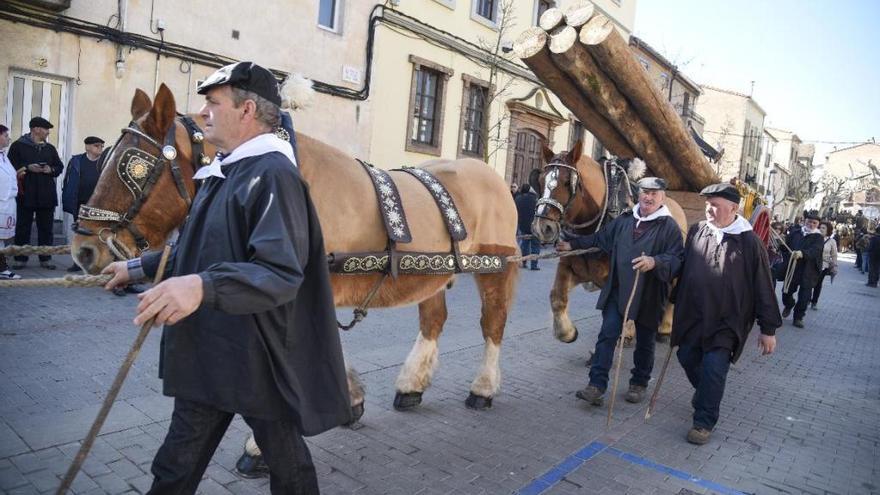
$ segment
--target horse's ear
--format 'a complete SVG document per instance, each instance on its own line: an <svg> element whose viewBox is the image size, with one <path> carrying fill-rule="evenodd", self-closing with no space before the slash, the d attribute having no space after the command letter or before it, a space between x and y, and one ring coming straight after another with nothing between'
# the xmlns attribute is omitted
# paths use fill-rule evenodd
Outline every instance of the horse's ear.
<svg viewBox="0 0 880 495"><path fill-rule="evenodd" d="M149 116L159 132L163 136L172 125L176 116L176 104L172 93L168 87L163 83L160 87L157 94Z"/></svg>
<svg viewBox="0 0 880 495"><path fill-rule="evenodd" d="M145 92L140 89L136 89L131 105L131 112L132 120L136 120L148 113L152 107L152 103L150 97Z"/></svg>
<svg viewBox="0 0 880 495"><path fill-rule="evenodd" d="M545 145L543 145L542 148L542 152L545 163L550 163L555 155L555 153L549 148Z"/></svg>
<svg viewBox="0 0 880 495"><path fill-rule="evenodd" d="M579 139L575 144L571 151L570 151L568 156L570 165L575 166L581 157L582 156L583 146L582 140Z"/></svg>
<svg viewBox="0 0 880 495"><path fill-rule="evenodd" d="M536 168L529 173L528 182L533 191L541 197L541 189L539 181L540 176L541 172L541 169Z"/></svg>

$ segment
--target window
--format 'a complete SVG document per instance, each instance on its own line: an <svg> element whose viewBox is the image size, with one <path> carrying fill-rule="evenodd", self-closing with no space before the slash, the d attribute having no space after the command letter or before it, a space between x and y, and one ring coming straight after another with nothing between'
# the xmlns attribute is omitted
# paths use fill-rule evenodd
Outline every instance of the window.
<svg viewBox="0 0 880 495"><path fill-rule="evenodd" d="M665 73L661 73L660 76L660 80L661 84L660 89L666 91L669 87L669 75Z"/></svg>
<svg viewBox="0 0 880 495"><path fill-rule="evenodd" d="M650 64L649 66L649 62L644 58L640 56L639 55L638 59L641 64L645 69L646 71L649 70Z"/></svg>
<svg viewBox="0 0 880 495"><path fill-rule="evenodd" d="M485 144L483 141L482 133L484 124L485 110L484 105L487 100L489 91L487 87L474 82L470 82L466 80L464 88L464 97L462 130L461 143L461 153L466 154L482 156Z"/></svg>
<svg viewBox="0 0 880 495"><path fill-rule="evenodd" d="M556 2L553 0L537 0L535 14L535 19L534 24L538 25L541 15L548 10L555 7Z"/></svg>
<svg viewBox="0 0 880 495"><path fill-rule="evenodd" d="M497 0L476 0L476 13L480 16L493 22L497 21L496 16L496 6Z"/></svg>
<svg viewBox="0 0 880 495"><path fill-rule="evenodd" d="M682 115L687 117L688 115L689 117L690 94L686 92L683 94Z"/></svg>
<svg viewBox="0 0 880 495"><path fill-rule="evenodd" d="M584 140L585 128L583 123L576 119L573 119L570 124L570 133L569 137L568 150L572 150L579 139L580 140Z"/></svg>
<svg viewBox="0 0 880 495"><path fill-rule="evenodd" d="M409 111L409 123L407 131L406 150L410 151L440 156L443 121L444 97L447 78L452 74L451 70L429 61L410 55L410 61L414 64Z"/></svg>
<svg viewBox="0 0 880 495"><path fill-rule="evenodd" d="M319 0L318 24L319 26L335 32L339 32L339 4L342 0Z"/></svg>

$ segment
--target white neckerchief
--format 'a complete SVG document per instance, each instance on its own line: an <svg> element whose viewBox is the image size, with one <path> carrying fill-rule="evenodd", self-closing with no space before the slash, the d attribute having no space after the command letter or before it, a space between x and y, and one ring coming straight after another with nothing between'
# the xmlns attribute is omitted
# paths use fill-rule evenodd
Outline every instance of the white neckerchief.
<svg viewBox="0 0 880 495"><path fill-rule="evenodd" d="M735 221L726 227L722 228L717 227L707 220L706 225L711 229L712 233L716 239L716 242L720 244L723 238L724 234L738 235L744 232L753 230L751 224L743 217L737 214Z"/></svg>
<svg viewBox="0 0 880 495"><path fill-rule="evenodd" d="M271 133L265 133L257 136L243 143L233 150L230 154L223 157L215 157L211 164L198 170L193 178L197 180L205 179L209 177L217 177L226 179L221 169L222 166L234 163L245 158L263 155L272 152L279 152L289 159L294 166L297 166L292 147L289 142L283 140Z"/></svg>
<svg viewBox="0 0 880 495"><path fill-rule="evenodd" d="M653 213L642 218L639 213L639 204L637 204L633 207L632 212L634 217L637 221L636 226L637 228L641 222L645 221L645 222L654 220L661 217L667 216L671 216L670 212L666 205L662 205Z"/></svg>

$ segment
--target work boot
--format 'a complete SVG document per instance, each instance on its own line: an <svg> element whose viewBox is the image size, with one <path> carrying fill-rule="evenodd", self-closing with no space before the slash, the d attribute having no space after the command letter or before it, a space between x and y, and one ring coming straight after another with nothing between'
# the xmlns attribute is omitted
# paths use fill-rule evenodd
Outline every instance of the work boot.
<svg viewBox="0 0 880 495"><path fill-rule="evenodd" d="M585 388L576 392L576 396L580 399L586 401L591 404L595 406L602 406L604 402L603 396L604 392L594 385L590 384Z"/></svg>
<svg viewBox="0 0 880 495"><path fill-rule="evenodd" d="M71 267L67 268L67 270L65 271L72 273L81 271L81 269L78 265L74 263Z"/></svg>
<svg viewBox="0 0 880 495"><path fill-rule="evenodd" d="M12 270L20 270L25 268L26 266L26 262L15 261L11 266Z"/></svg>
<svg viewBox="0 0 880 495"><path fill-rule="evenodd" d="M629 388L625 396L626 401L634 404L642 402L644 400L646 393L646 386L630 384Z"/></svg>
<svg viewBox="0 0 880 495"><path fill-rule="evenodd" d="M793 321L793 325L798 328L804 328L804 325L803 320L799 319L797 319Z"/></svg>
<svg viewBox="0 0 880 495"><path fill-rule="evenodd" d="M708 443L711 435L711 430L706 429L701 427L694 427L689 430L687 437L687 441L692 444L701 445Z"/></svg>
<svg viewBox="0 0 880 495"><path fill-rule="evenodd" d="M784 307L783 311L782 312L782 317L784 318L788 317L791 313L792 311L792 307Z"/></svg>
<svg viewBox="0 0 880 495"><path fill-rule="evenodd" d="M668 334L663 334L657 333L655 337L655 342L658 343L663 344L667 344L671 341L671 336Z"/></svg>
<svg viewBox="0 0 880 495"><path fill-rule="evenodd" d="M55 265L49 261L41 261L40 264L41 267L48 270L54 270L56 269L56 265Z"/></svg>
<svg viewBox="0 0 880 495"><path fill-rule="evenodd" d="M817 310L817 303L811 303L811 309L813 310Z"/></svg>

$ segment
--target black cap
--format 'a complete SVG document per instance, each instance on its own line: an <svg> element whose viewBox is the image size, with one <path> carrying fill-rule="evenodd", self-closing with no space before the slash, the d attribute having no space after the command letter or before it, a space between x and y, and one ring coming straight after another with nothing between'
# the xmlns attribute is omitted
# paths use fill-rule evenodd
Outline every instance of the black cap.
<svg viewBox="0 0 880 495"><path fill-rule="evenodd" d="M637 185L640 189L651 190L661 190L665 191L667 188L667 184L665 180L661 178L657 177L645 177L638 181Z"/></svg>
<svg viewBox="0 0 880 495"><path fill-rule="evenodd" d="M808 219L820 221L821 219L819 215L817 213L813 212L807 212L803 218Z"/></svg>
<svg viewBox="0 0 880 495"><path fill-rule="evenodd" d="M711 197L719 197L739 204L741 197L739 192L736 187L728 183L720 183L718 184L710 185L703 189L700 193L702 196Z"/></svg>
<svg viewBox="0 0 880 495"><path fill-rule="evenodd" d="M29 122L29 128L38 128L51 129L54 127L49 121L42 117L33 117Z"/></svg>
<svg viewBox="0 0 880 495"><path fill-rule="evenodd" d="M99 143L102 144L106 143L101 139L95 136L90 136L86 138L85 137L84 144L88 145L97 144Z"/></svg>
<svg viewBox="0 0 880 495"><path fill-rule="evenodd" d="M252 62L238 62L217 70L198 86L197 90L198 94L206 94L208 90L219 86L228 85L252 92L281 107L281 98L277 79L270 71Z"/></svg>

